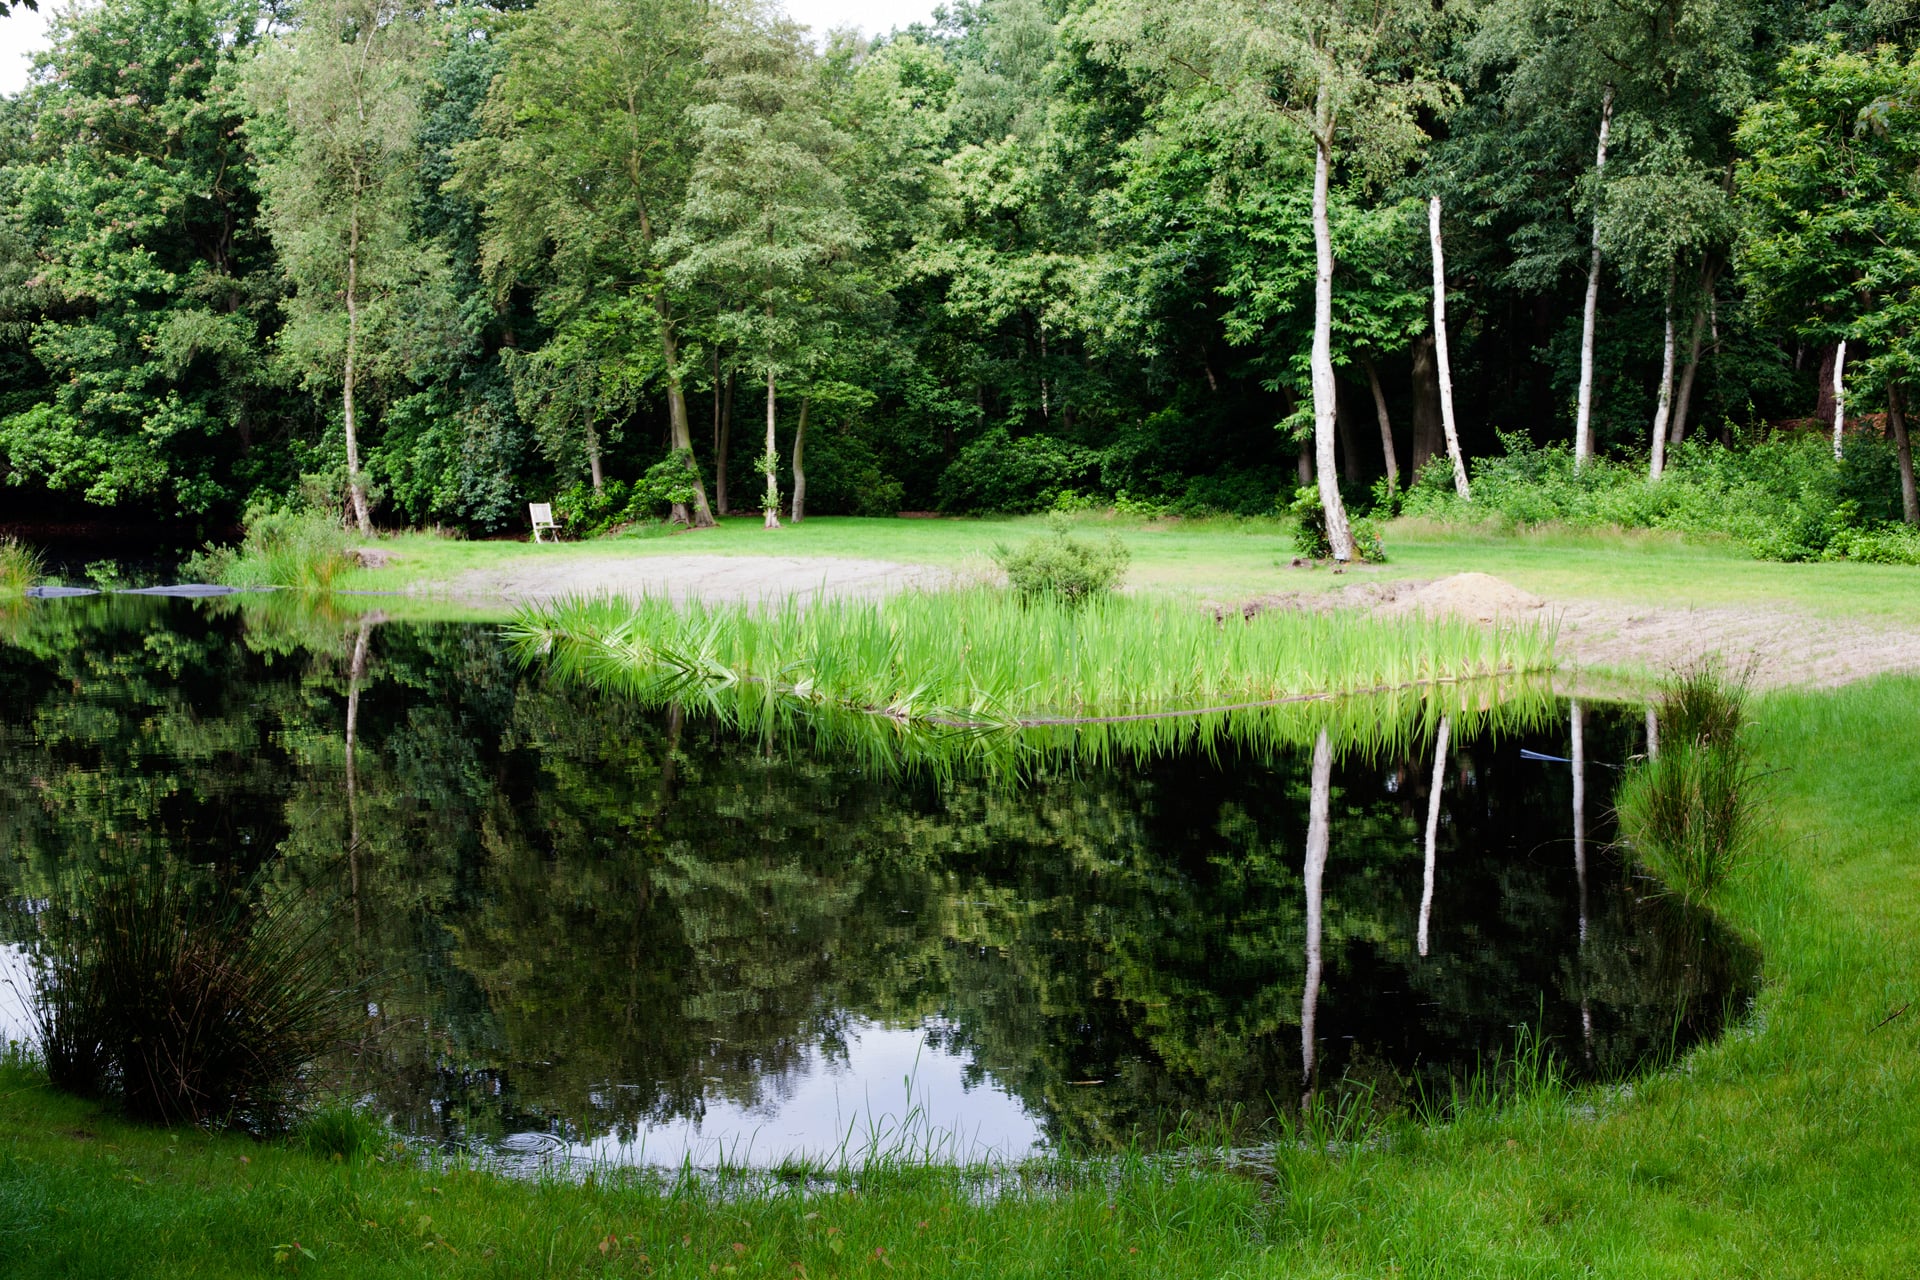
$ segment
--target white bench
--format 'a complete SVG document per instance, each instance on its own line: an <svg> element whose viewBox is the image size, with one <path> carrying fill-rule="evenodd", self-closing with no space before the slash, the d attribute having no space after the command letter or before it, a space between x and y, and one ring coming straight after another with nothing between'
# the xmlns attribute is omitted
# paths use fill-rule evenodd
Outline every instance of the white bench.
<svg viewBox="0 0 1920 1280"><path fill-rule="evenodd" d="M543 531L553 535L554 540L558 540L558 528L553 517L551 503L529 503L529 509L533 533L533 540L537 542L543 541Z"/></svg>

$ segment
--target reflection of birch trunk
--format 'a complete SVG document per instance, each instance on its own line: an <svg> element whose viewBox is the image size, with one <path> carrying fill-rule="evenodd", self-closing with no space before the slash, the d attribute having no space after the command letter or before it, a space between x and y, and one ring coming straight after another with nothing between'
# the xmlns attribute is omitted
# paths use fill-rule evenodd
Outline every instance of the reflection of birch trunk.
<svg viewBox="0 0 1920 1280"><path fill-rule="evenodd" d="M1315 1069L1315 1026L1322 967L1322 889L1329 842L1329 816L1332 757L1329 736L1323 728L1316 741L1312 769L1309 824L1304 872L1307 928L1305 981L1303 990L1301 1024L1302 1046L1302 1110L1311 1104Z"/></svg>
<svg viewBox="0 0 1920 1280"><path fill-rule="evenodd" d="M1592 1057L1593 1028L1590 1004L1586 990L1584 954L1588 933L1588 883L1586 855L1584 721L1583 708L1574 700L1570 708L1574 846L1578 901L1578 948L1576 967L1580 996L1583 1041L1587 1057Z"/></svg>
<svg viewBox="0 0 1920 1280"><path fill-rule="evenodd" d="M349 687L345 725L345 778L349 824L348 855L349 885L356 941L360 938L362 923L358 854L361 842L358 809L358 793L356 756L360 691L366 671L372 620L364 616L360 621L349 672Z"/></svg>
<svg viewBox="0 0 1920 1280"><path fill-rule="evenodd" d="M1429 954L1430 920L1435 888L1437 836L1450 731L1450 720L1443 716L1438 728L1426 831L1423 888L1417 936L1417 954L1423 958Z"/></svg>

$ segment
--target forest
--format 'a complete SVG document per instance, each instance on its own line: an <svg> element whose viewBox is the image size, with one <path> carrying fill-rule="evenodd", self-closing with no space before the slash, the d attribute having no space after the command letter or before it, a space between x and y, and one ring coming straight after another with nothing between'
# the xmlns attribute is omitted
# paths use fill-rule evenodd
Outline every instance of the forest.
<svg viewBox="0 0 1920 1280"><path fill-rule="evenodd" d="M491 5L394 0L100 0L60 12L26 91L0 101L0 452L14 520L147 520L207 538L263 506L319 505L355 525L523 533L527 502L554 499L577 532L666 515L699 527L729 513L1016 512L1110 506L1137 514L1275 514L1312 485L1337 558L1350 551L1345 511L1395 510L1409 488L1433 507L1548 473L1644 477L1780 465L1780 440L1807 457L1858 456L1834 503L1857 521L1918 522L1903 408L1920 318L1920 70L1904 5L1747 0L1306 0L1280 7L1239 0L964 0L883 39L807 31L761 0L549 0Z"/></svg>

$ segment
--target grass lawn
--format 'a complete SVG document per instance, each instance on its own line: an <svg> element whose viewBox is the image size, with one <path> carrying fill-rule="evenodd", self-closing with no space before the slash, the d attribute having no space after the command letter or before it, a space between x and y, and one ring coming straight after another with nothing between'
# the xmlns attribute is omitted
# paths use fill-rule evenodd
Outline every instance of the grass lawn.
<svg viewBox="0 0 1920 1280"><path fill-rule="evenodd" d="M1725 894L1723 911L1759 940L1768 981L1753 1017L1724 1040L1623 1091L1538 1089L1502 1108L1480 1107L1445 1128L1388 1127L1381 1140L1331 1155L1322 1144L1283 1149L1274 1178L1132 1171L1078 1191L978 1197L947 1172L893 1172L837 1194L677 1194L596 1186L537 1186L397 1164L328 1162L290 1145L126 1127L87 1104L52 1095L18 1064L0 1067L0 1271L10 1277L297 1275L355 1276L952 1276L1893 1277L1920 1274L1920 1008L1920 822L1920 679L1888 677L1832 693L1771 693L1756 705L1761 757L1775 773L1776 838Z"/></svg>
<svg viewBox="0 0 1920 1280"><path fill-rule="evenodd" d="M1819 616L1905 621L1920 618L1920 570L1849 563L1782 564L1755 560L1733 544L1663 534L1541 530L1515 534L1399 522L1387 530L1391 563L1341 574L1287 567L1294 554L1289 524L1278 520L1153 521L1091 514L1076 520L1082 533L1115 532L1133 553L1128 581L1136 587L1232 601L1266 592L1334 588L1371 578L1433 578L1470 570L1490 573L1552 600L1579 598L1654 606L1788 607ZM341 584L350 589L381 591L444 585L471 573L517 568L537 562L683 555L847 557L986 571L996 543L1016 543L1045 527L1039 517L980 519L874 519L819 517L776 531L763 530L757 518L730 518L713 530L542 546L518 541L464 542L417 534L395 535L379 544L395 557L387 568L351 572ZM468 603L459 613L490 614Z"/></svg>

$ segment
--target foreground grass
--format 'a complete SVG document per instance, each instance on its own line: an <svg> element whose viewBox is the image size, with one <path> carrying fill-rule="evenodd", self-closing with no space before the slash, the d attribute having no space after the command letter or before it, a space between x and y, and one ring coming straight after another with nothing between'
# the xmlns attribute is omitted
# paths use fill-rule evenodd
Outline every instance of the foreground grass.
<svg viewBox="0 0 1920 1280"><path fill-rule="evenodd" d="M1084 530L1116 533L1133 557L1127 581L1137 590L1231 601L1276 592L1333 590L1359 582L1440 577L1467 571L1487 572L1552 600L1587 599L1668 607L1789 607L1815 616L1910 621L1920 597L1920 569L1842 562L1791 564L1757 561L1732 542L1661 533L1542 529L1514 532L1400 521L1386 532L1392 562L1333 574L1325 569L1293 568L1292 525L1280 520L1155 521L1090 514L1076 519ZM409 590L467 597L439 603L446 617L502 617L509 606L478 603L488 574L523 571L530 566L685 555L844 557L929 565L967 574L992 575L989 554L997 543L1015 543L1045 530L1040 517L984 519L871 519L823 517L772 532L752 520L730 519L716 529L651 538L540 545L510 541L464 542L418 534L397 535L379 544L394 557L388 567L345 573L338 585L361 590Z"/></svg>
<svg viewBox="0 0 1920 1280"><path fill-rule="evenodd" d="M1054 1195L976 1196L953 1173L901 1171L836 1195L723 1195L508 1183L471 1173L379 1164L330 1164L300 1150L237 1138L128 1128L87 1104L52 1095L18 1067L0 1067L0 1263L7 1276L127 1275L550 1276L600 1275L1319 1276L1541 1277L1904 1276L1919 1273L1920 1069L1920 913L1920 679L1887 678L1832 694L1774 693L1756 705L1757 747L1776 775L1776 830L1759 861L1722 889L1721 908L1763 946L1769 983L1747 1027L1626 1091L1536 1092L1501 1109L1475 1106L1447 1128L1391 1127L1381 1141L1329 1156L1320 1146L1285 1150L1271 1180L1219 1174L1159 1177L1138 1168L1105 1184Z"/></svg>

